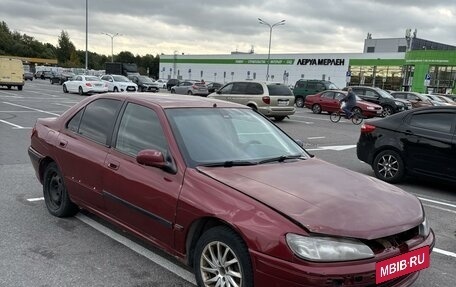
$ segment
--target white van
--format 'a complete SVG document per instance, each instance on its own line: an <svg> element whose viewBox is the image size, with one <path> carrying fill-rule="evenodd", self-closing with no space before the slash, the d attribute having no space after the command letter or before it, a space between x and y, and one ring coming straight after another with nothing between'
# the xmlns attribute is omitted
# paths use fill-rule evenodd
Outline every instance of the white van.
<svg viewBox="0 0 456 287"><path fill-rule="evenodd" d="M18 59L10 58L0 58L0 86L5 86L9 89L14 86L16 86L18 90L22 90L24 83L24 71L22 61Z"/></svg>

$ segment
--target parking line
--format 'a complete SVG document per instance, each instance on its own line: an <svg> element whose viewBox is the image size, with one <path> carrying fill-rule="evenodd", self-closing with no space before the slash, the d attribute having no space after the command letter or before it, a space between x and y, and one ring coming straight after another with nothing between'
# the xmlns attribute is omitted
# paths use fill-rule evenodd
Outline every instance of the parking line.
<svg viewBox="0 0 456 287"><path fill-rule="evenodd" d="M313 122L309 122L297 120L288 119L287 122L297 122L307 124L311 125L309 124L315 124Z"/></svg>
<svg viewBox="0 0 456 287"><path fill-rule="evenodd" d="M437 253L452 257L456 258L456 253L451 252L437 248L434 248L433 251Z"/></svg>
<svg viewBox="0 0 456 287"><path fill-rule="evenodd" d="M456 205L454 204L452 204L448 203L435 200L425 198L421 197L418 197L420 200L429 202L438 204L454 208L456 208Z"/></svg>
<svg viewBox="0 0 456 287"><path fill-rule="evenodd" d="M7 124L14 127L14 128L19 129L31 129L28 127L23 127L9 122L4 120L0 120L0 122Z"/></svg>
<svg viewBox="0 0 456 287"><path fill-rule="evenodd" d="M114 240L118 242L155 263L166 269L185 280L195 285L196 285L194 274L164 258L147 249L140 245L115 232L99 223L80 213L79 212L76 216L79 220Z"/></svg>
<svg viewBox="0 0 456 287"><path fill-rule="evenodd" d="M44 200L44 197L39 197L37 198L31 198L27 199L27 201L32 202Z"/></svg>
<svg viewBox="0 0 456 287"><path fill-rule="evenodd" d="M427 204L423 203L423 206L429 207L443 211L456 214L456 211L455 210L451 210L446 208L444 208L434 205Z"/></svg>
<svg viewBox="0 0 456 287"><path fill-rule="evenodd" d="M311 140L312 139L323 139L326 137L322 136L319 136L315 137L308 137L307 139Z"/></svg>
<svg viewBox="0 0 456 287"><path fill-rule="evenodd" d="M7 102L3 102L4 104L8 104L10 105L19 107L27 109L36 111L48 114L50 114L55 116L59 116L61 114L57 114L55 113L49 112L42 110L29 107L25 106L12 103Z"/></svg>

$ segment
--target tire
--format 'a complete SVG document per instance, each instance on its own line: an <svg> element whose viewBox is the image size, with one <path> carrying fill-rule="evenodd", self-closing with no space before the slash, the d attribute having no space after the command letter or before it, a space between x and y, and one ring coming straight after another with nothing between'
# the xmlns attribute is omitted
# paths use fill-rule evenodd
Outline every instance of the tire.
<svg viewBox="0 0 456 287"><path fill-rule="evenodd" d="M20 85L16 87L18 88L17 89L20 91L22 91L23 87L24 86Z"/></svg>
<svg viewBox="0 0 456 287"><path fill-rule="evenodd" d="M52 86L54 83L51 79L50 82Z"/></svg>
<svg viewBox="0 0 456 287"><path fill-rule="evenodd" d="M116 86L113 88L113 92L119 92L118 88Z"/></svg>
<svg viewBox="0 0 456 287"><path fill-rule="evenodd" d="M284 120L285 118L285 116L276 116L274 117L275 121L279 122Z"/></svg>
<svg viewBox="0 0 456 287"><path fill-rule="evenodd" d="M382 117L386 117L393 114L394 112L392 107L388 105L384 106L383 105L383 110L381 115Z"/></svg>
<svg viewBox="0 0 456 287"><path fill-rule="evenodd" d="M378 154L375 158L373 162L372 167L377 178L378 178L386 182L392 183L396 183L401 181L404 176L405 172L405 167L402 159L400 155L396 151L390 150L384 150Z"/></svg>
<svg viewBox="0 0 456 287"><path fill-rule="evenodd" d="M170 93L173 94L175 94L176 93L174 89L170 89Z"/></svg>
<svg viewBox="0 0 456 287"><path fill-rule="evenodd" d="M193 95L192 91L188 91L187 93L189 96Z"/></svg>
<svg viewBox="0 0 456 287"><path fill-rule="evenodd" d="M78 207L71 201L68 194L64 183L64 179L59 169L55 163L51 162L46 168L44 173L43 192L45 203L49 213L57 217L67 217L75 215L78 211Z"/></svg>
<svg viewBox="0 0 456 287"><path fill-rule="evenodd" d="M363 117L362 115L357 113L353 113L352 117L351 118L352 123L356 125L358 125L362 123L363 121Z"/></svg>
<svg viewBox="0 0 456 287"><path fill-rule="evenodd" d="M198 241L195 249L193 266L196 280L198 286L210 287L221 286L253 287L253 274L251 262L247 247L241 237L231 229L225 226L217 226L206 231ZM215 254L216 259L210 254ZM210 279L217 280L212 282Z"/></svg>
<svg viewBox="0 0 456 287"><path fill-rule="evenodd" d="M297 107L302 108L304 107L304 98L301 96L295 98L295 103Z"/></svg>
<svg viewBox="0 0 456 287"><path fill-rule="evenodd" d="M322 110L320 105L318 104L314 104L312 107L312 112L315 114L320 114Z"/></svg>
<svg viewBox="0 0 456 287"><path fill-rule="evenodd" d="M339 122L341 118L341 116L340 112L334 112L330 114L330 120L335 123Z"/></svg>
<svg viewBox="0 0 456 287"><path fill-rule="evenodd" d="M68 93L68 91L66 85L63 85L63 91L64 93Z"/></svg>
<svg viewBox="0 0 456 287"><path fill-rule="evenodd" d="M81 86L78 88L78 91L79 95L83 95L84 94L83 89Z"/></svg>

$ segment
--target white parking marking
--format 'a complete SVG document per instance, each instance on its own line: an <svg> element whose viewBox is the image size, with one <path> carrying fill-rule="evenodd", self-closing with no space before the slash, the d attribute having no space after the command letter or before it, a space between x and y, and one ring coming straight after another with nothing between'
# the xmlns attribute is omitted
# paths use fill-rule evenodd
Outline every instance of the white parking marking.
<svg viewBox="0 0 456 287"><path fill-rule="evenodd" d="M452 204L440 201L429 199L421 197L418 196L418 197L420 200L429 202L438 204L454 208L456 208L456 205L454 204Z"/></svg>
<svg viewBox="0 0 456 287"><path fill-rule="evenodd" d="M37 198L33 198L27 199L27 201L32 202L44 200L44 197L39 197Z"/></svg>
<svg viewBox="0 0 456 287"><path fill-rule="evenodd" d="M456 214L456 211L454 210L452 210L445 208L440 207L435 205L431 205L423 203L423 206L429 207L443 211L452 213Z"/></svg>
<svg viewBox="0 0 456 287"><path fill-rule="evenodd" d="M6 102L2 102L5 104L6 104L19 107L31 110L40 112L56 116L58 116L61 114L58 114L42 110L29 107L25 106L12 103Z"/></svg>
<svg viewBox="0 0 456 287"><path fill-rule="evenodd" d="M319 136L315 137L308 137L307 139L311 140L314 139L323 139L326 137L322 136Z"/></svg>
<svg viewBox="0 0 456 287"><path fill-rule="evenodd" d="M299 123L310 124L308 125L313 124L315 123L311 122L297 120L294 120L288 119L287 122L297 122Z"/></svg>
<svg viewBox="0 0 456 287"><path fill-rule="evenodd" d="M136 243L117 233L104 226L84 215L80 213L76 215L79 220L118 242L129 248L135 252L147 258L153 262L161 266L180 277L189 282L196 285L194 274L158 255Z"/></svg>
<svg viewBox="0 0 456 287"><path fill-rule="evenodd" d="M433 251L437 253L452 257L456 258L456 253L451 252L443 250L438 248L434 248Z"/></svg>
<svg viewBox="0 0 456 287"><path fill-rule="evenodd" d="M310 149L306 149L306 151L312 151L329 150L341 151L344 150L351 149L356 147L356 145L341 145L339 146L324 146L316 148Z"/></svg>
<svg viewBox="0 0 456 287"><path fill-rule="evenodd" d="M8 125L12 126L17 129L31 129L28 127L23 127L12 123L4 120L0 120L0 122L4 123Z"/></svg>
<svg viewBox="0 0 456 287"><path fill-rule="evenodd" d="M38 92L34 91L29 91L30 93L34 93L40 95L46 96L57 97L57 95L54 95L47 93Z"/></svg>

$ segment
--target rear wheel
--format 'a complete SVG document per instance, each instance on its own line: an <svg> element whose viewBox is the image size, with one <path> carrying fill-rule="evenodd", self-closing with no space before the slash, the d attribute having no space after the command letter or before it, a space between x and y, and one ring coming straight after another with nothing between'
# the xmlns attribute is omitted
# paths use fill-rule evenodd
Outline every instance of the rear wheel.
<svg viewBox="0 0 456 287"><path fill-rule="evenodd" d="M304 98L301 96L295 98L295 103L297 107L303 108L304 106Z"/></svg>
<svg viewBox="0 0 456 287"><path fill-rule="evenodd" d="M274 117L275 121L278 121L279 122L284 120L285 118L285 116L276 116Z"/></svg>
<svg viewBox="0 0 456 287"><path fill-rule="evenodd" d="M193 95L192 91L188 91L187 94L189 95Z"/></svg>
<svg viewBox="0 0 456 287"><path fill-rule="evenodd" d="M385 117L386 117L393 114L394 112L392 107L387 105L383 107L383 109L382 116Z"/></svg>
<svg viewBox="0 0 456 287"><path fill-rule="evenodd" d="M59 169L56 164L53 162L47 166L44 174L43 193L45 201L46 206L49 212L53 215L59 217L67 217L75 215L78 211L78 208L70 199L65 186L63 177Z"/></svg>
<svg viewBox="0 0 456 287"><path fill-rule="evenodd" d="M390 150L384 150L377 155L374 160L372 167L377 178L390 183L396 183L400 181L403 177L405 173L405 167L402 159L400 155L396 151Z"/></svg>
<svg viewBox="0 0 456 287"><path fill-rule="evenodd" d="M322 110L320 105L319 104L315 104L312 106L312 110L314 114L320 114Z"/></svg>
<svg viewBox="0 0 456 287"><path fill-rule="evenodd" d="M196 245L193 265L196 279L197 285L206 287L225 286L253 287L253 271L249 253L246 244L239 235L229 228L225 226L219 226L210 229L203 234Z"/></svg>
<svg viewBox="0 0 456 287"><path fill-rule="evenodd" d="M118 88L116 87L114 87L113 90L113 92L119 92Z"/></svg>
<svg viewBox="0 0 456 287"><path fill-rule="evenodd" d="M338 111L331 113L330 116L330 120L335 123L339 122L341 118L341 116L340 112L336 112Z"/></svg>
<svg viewBox="0 0 456 287"><path fill-rule="evenodd" d="M79 95L83 95L84 94L83 90L84 89L80 86L78 90Z"/></svg>
<svg viewBox="0 0 456 287"><path fill-rule="evenodd" d="M66 85L63 85L63 91L64 93L68 93L68 91Z"/></svg>
<svg viewBox="0 0 456 287"><path fill-rule="evenodd" d="M17 88L20 92L23 88L23 86L19 85L18 87L17 85Z"/></svg>

